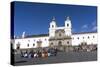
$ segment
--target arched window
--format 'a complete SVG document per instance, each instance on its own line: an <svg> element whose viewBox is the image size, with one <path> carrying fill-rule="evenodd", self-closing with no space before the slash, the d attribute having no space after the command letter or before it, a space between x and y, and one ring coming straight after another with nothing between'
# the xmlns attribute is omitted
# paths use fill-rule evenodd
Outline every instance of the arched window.
<svg viewBox="0 0 100 67"><path fill-rule="evenodd" d="M58 43L58 46L62 46L62 42L60 40Z"/></svg>
<svg viewBox="0 0 100 67"><path fill-rule="evenodd" d="M59 33L59 36L61 36L61 33Z"/></svg>
<svg viewBox="0 0 100 67"><path fill-rule="evenodd" d="M42 41L40 40L38 41L37 42L37 47L42 47Z"/></svg>
<svg viewBox="0 0 100 67"><path fill-rule="evenodd" d="M47 40L45 37L45 42Z"/></svg>
<svg viewBox="0 0 100 67"><path fill-rule="evenodd" d="M95 36L92 37L95 38Z"/></svg>
<svg viewBox="0 0 100 67"><path fill-rule="evenodd" d="M70 24L67 24L67 28L69 25Z"/></svg>
<svg viewBox="0 0 100 67"><path fill-rule="evenodd" d="M69 44L69 41L67 41L67 44Z"/></svg>
<svg viewBox="0 0 100 67"><path fill-rule="evenodd" d="M27 47L29 47L29 44L27 44Z"/></svg>
<svg viewBox="0 0 100 67"><path fill-rule="evenodd" d="M15 45L17 46L16 49L19 50L20 48L20 42L17 42L19 43Z"/></svg>
<svg viewBox="0 0 100 67"><path fill-rule="evenodd" d="M35 46L34 42L33 45L34 46Z"/></svg>
<svg viewBox="0 0 100 67"><path fill-rule="evenodd" d="M55 25L52 25L52 29L54 26Z"/></svg>
<svg viewBox="0 0 100 67"><path fill-rule="evenodd" d="M76 38L79 39L79 37Z"/></svg>
<svg viewBox="0 0 100 67"><path fill-rule="evenodd" d="M53 45L53 42L50 44Z"/></svg>
<svg viewBox="0 0 100 67"><path fill-rule="evenodd" d="M50 47L53 47L54 46L52 41L50 44Z"/></svg>
<svg viewBox="0 0 100 67"><path fill-rule="evenodd" d="M90 38L88 35L88 40Z"/></svg>
<svg viewBox="0 0 100 67"><path fill-rule="evenodd" d="M53 42L49 45L53 46Z"/></svg>

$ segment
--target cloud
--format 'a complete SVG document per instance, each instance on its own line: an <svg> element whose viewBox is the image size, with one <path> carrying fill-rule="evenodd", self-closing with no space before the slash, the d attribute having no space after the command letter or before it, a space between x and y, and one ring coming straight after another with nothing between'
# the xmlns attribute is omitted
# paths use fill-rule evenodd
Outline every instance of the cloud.
<svg viewBox="0 0 100 67"><path fill-rule="evenodd" d="M97 30L97 26L94 26L92 29L92 31L96 31Z"/></svg>
<svg viewBox="0 0 100 67"><path fill-rule="evenodd" d="M88 25L86 24L82 26L82 29L84 29L88 28Z"/></svg>
<svg viewBox="0 0 100 67"><path fill-rule="evenodd" d="M88 24L84 24L81 28L81 30L79 31L83 32L87 32L88 30Z"/></svg>
<svg viewBox="0 0 100 67"><path fill-rule="evenodd" d="M92 26L96 26L97 25L96 20L92 22Z"/></svg>
<svg viewBox="0 0 100 67"><path fill-rule="evenodd" d="M81 28L81 32L85 32L92 31L97 31L97 24L95 19L94 21L89 24L84 24Z"/></svg>
<svg viewBox="0 0 100 67"><path fill-rule="evenodd" d="M93 23L92 21L92 31L97 31L97 25L95 20Z"/></svg>

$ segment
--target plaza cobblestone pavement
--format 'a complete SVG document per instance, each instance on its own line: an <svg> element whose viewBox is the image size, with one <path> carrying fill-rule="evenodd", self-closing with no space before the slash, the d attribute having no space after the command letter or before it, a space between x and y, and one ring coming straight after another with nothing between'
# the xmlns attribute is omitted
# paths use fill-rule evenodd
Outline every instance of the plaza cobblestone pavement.
<svg viewBox="0 0 100 67"><path fill-rule="evenodd" d="M97 59L97 51L92 51L94 52L60 52L56 55L58 56L52 56L45 58L23 58L18 55L15 55L15 64L13 64L17 66L22 65L32 65L41 64L45 64L58 63L63 63L76 62L89 61L96 61Z"/></svg>

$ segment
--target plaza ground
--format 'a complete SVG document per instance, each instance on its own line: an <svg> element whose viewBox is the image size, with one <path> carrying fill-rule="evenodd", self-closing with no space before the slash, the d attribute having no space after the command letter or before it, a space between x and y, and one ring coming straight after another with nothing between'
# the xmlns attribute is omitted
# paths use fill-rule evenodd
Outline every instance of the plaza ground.
<svg viewBox="0 0 100 67"><path fill-rule="evenodd" d="M19 56L21 55L15 55L15 64L13 64L18 66L21 65L32 65L41 64L45 64L58 63L63 63L76 62L89 61L96 61L97 59L97 51L94 51L90 52L58 52L57 56L52 56L45 58L23 58Z"/></svg>

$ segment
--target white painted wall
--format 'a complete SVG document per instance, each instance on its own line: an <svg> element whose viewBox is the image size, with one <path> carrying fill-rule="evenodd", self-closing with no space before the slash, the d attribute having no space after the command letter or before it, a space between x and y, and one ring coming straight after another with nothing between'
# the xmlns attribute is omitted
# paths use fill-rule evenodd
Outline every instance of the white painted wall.
<svg viewBox="0 0 100 67"><path fill-rule="evenodd" d="M97 33L84 33L82 34L73 34L72 37L72 45L78 45L82 42L87 42L87 44L97 44L97 38L98 40L97 35ZM79 38L79 39L76 38L80 37ZM88 37L89 35L89 39ZM94 35L94 39L93 37ZM84 36L84 40L83 38Z"/></svg>
<svg viewBox="0 0 100 67"><path fill-rule="evenodd" d="M42 45L40 46L45 47L47 47L49 44L48 37L32 37L34 38L29 38L19 39L15 39L14 49L16 49L17 46L15 46L19 43L18 42L20 43L20 47L21 49L28 48L36 48L37 46L37 41L41 40L42 41ZM33 46L33 42L35 45L36 46ZM29 44L29 47L26 45Z"/></svg>

